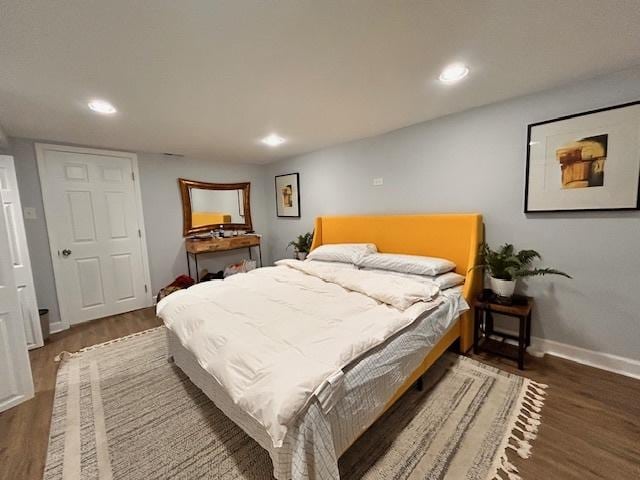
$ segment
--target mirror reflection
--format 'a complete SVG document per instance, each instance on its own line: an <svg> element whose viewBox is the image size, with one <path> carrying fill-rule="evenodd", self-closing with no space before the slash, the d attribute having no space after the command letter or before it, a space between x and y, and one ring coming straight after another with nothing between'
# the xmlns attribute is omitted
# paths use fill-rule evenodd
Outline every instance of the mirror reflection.
<svg viewBox="0 0 640 480"><path fill-rule="evenodd" d="M230 183L214 183L178 178L183 210L183 236L187 237L191 235L206 233L216 230L220 230L252 232L250 201L250 182Z"/></svg>
<svg viewBox="0 0 640 480"><path fill-rule="evenodd" d="M191 224L194 228L208 225L219 224L241 224L245 223L244 202L244 189L228 190L216 190L196 188L190 188L191 212Z"/></svg>

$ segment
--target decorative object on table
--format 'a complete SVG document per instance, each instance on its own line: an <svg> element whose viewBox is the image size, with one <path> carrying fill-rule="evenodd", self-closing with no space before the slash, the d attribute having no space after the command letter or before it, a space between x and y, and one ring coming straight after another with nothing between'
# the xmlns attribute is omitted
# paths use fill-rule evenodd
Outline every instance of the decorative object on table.
<svg viewBox="0 0 640 480"><path fill-rule="evenodd" d="M531 327L533 303L533 298L514 294L511 304L506 305L497 301L497 297L491 298L485 289L476 299L473 306L475 310L474 321L474 331L473 348L475 355L483 350L509 358L517 361L519 370L524 370L524 355L531 340ZM516 335L495 331L493 313L497 313L504 316L518 319L518 331ZM506 339L517 340L517 346L506 343ZM495 340L495 336L502 337L502 341Z"/></svg>
<svg viewBox="0 0 640 480"><path fill-rule="evenodd" d="M292 217L299 218L300 216L299 178L299 173L292 173L290 174L275 176L276 211L278 217Z"/></svg>
<svg viewBox="0 0 640 480"><path fill-rule="evenodd" d="M163 298L174 292L179 290L188 288L196 282L189 276L185 275L180 275L170 284L159 291L156 301L159 302Z"/></svg>
<svg viewBox="0 0 640 480"><path fill-rule="evenodd" d="M603 210L640 210L639 186L640 179L640 101L629 103L572 115L528 125L528 134L525 198L525 213L532 212Z"/></svg>
<svg viewBox="0 0 640 480"><path fill-rule="evenodd" d="M101 466L115 478L142 480L170 475L176 478L215 478L219 480L246 480L273 477L273 464L266 450L261 448L219 409L167 359L167 332L164 326L93 346L65 358L58 369L44 478L48 480L62 479L63 465L75 464L79 480L90 478L95 471L96 457L104 460ZM411 389L368 430L365 436L348 450L340 459L340 479L359 480L365 478L405 478L410 471L412 478L448 478L505 479L519 479L512 461L517 458L521 464L535 452L537 432L543 420L547 386L461 356L447 353L424 375L425 389L421 392ZM93 392L94 397L119 401L102 401L103 409L95 409L95 402L80 400L81 392ZM101 375L78 374L76 388L70 388L74 372L87 372L97 368ZM66 412L74 410L78 423L66 421ZM107 435L102 435L105 417L109 419ZM82 438L82 448L75 452L68 444L80 444Z"/></svg>
<svg viewBox="0 0 640 480"><path fill-rule="evenodd" d="M516 283L519 278L542 275L559 275L569 278L573 277L563 272L549 267L535 268L530 267L535 258L541 259L540 254L534 250L521 250L517 252L512 244L505 244L496 250L492 250L487 243L481 243L479 264L472 268L482 268L489 274L491 290L498 296L497 301L509 303L515 289Z"/></svg>
<svg viewBox="0 0 640 480"><path fill-rule="evenodd" d="M297 239L290 242L287 247L293 246L295 258L299 260L305 260L305 259L311 248L312 243L313 239L313 232L309 232L298 236Z"/></svg>

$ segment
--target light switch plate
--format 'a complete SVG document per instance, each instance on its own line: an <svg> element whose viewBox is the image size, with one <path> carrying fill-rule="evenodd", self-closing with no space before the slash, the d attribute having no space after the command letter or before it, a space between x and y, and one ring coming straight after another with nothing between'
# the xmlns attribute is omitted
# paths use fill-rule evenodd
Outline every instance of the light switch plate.
<svg viewBox="0 0 640 480"><path fill-rule="evenodd" d="M36 209L32 207L24 207L23 211L24 217L24 219L35 219L37 218L36 213Z"/></svg>
<svg viewBox="0 0 640 480"><path fill-rule="evenodd" d="M379 178L373 178L372 184L374 185L372 186L379 186L383 185L383 178L381 177L377 177Z"/></svg>

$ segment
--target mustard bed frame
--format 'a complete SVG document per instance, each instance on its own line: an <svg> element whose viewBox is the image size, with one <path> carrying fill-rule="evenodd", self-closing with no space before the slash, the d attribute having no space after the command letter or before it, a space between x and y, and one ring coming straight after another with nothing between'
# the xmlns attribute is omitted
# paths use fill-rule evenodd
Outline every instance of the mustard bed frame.
<svg viewBox="0 0 640 480"><path fill-rule="evenodd" d="M203 212L193 211L191 214L192 221L191 222L193 227L197 227L207 225L219 224L232 223L231 215L229 214L218 212Z"/></svg>
<svg viewBox="0 0 640 480"><path fill-rule="evenodd" d="M482 272L478 270L469 270L477 261L479 244L483 241L483 226L481 214L466 214L385 215L359 216L325 216L316 218L314 236L311 250L325 244L348 243L375 243L380 253L396 253L437 257L449 259L456 263L456 272L466 276L463 292L464 297L470 305L482 286ZM429 352L421 364L394 395L385 408L385 411L426 372L429 367L459 338L461 351L466 352L473 344L473 308L460 316L457 322Z"/></svg>

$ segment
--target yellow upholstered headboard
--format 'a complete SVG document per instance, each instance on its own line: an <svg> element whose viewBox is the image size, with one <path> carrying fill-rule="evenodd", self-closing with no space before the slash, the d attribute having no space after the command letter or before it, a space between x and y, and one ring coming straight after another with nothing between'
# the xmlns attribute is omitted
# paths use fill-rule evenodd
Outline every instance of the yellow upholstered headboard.
<svg viewBox="0 0 640 480"><path fill-rule="evenodd" d="M380 253L398 253L446 258L456 263L456 272L467 276L463 294L469 304L482 287L482 272L478 270L468 270L477 263L478 247L483 239L483 226L481 214L466 214L383 215L343 216L325 216L316 218L312 249L324 244L349 243L375 243ZM472 314L469 312L462 317L461 332L461 348L466 351L472 343Z"/></svg>
<svg viewBox="0 0 640 480"><path fill-rule="evenodd" d="M192 226L197 227L205 225L220 224L232 223L231 215L229 214L218 212L202 212L192 211L191 215L192 221Z"/></svg>

